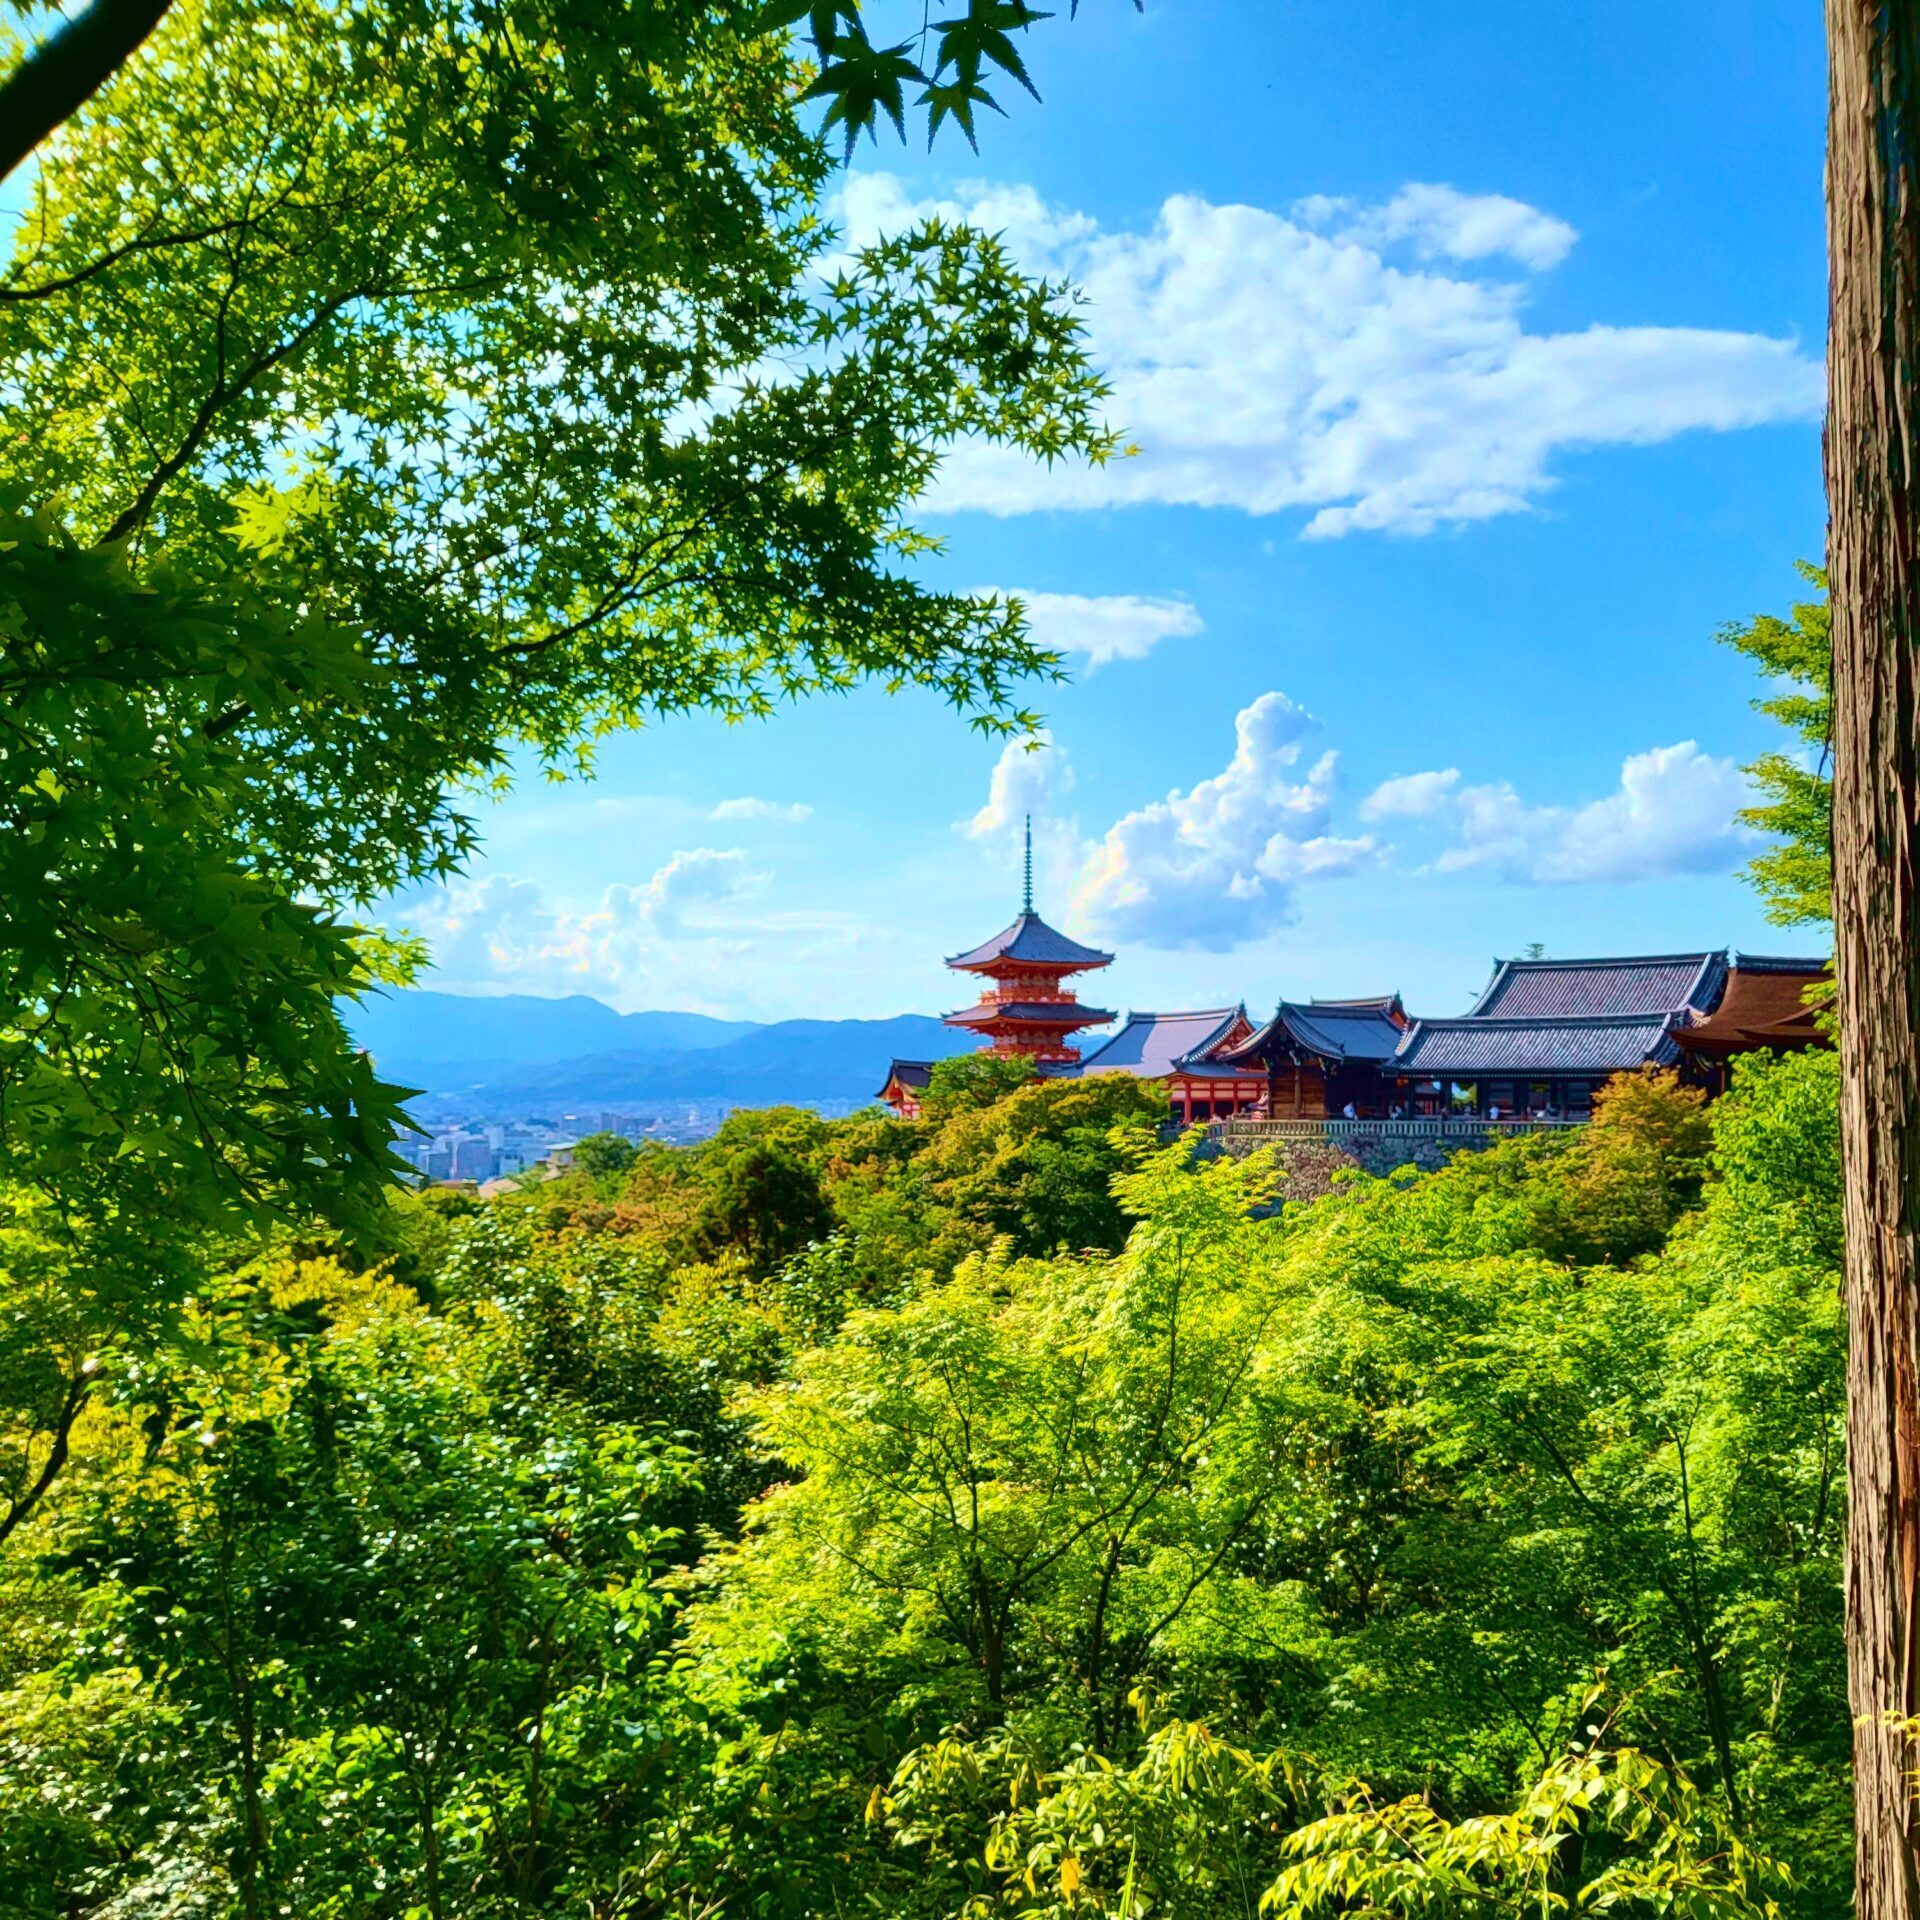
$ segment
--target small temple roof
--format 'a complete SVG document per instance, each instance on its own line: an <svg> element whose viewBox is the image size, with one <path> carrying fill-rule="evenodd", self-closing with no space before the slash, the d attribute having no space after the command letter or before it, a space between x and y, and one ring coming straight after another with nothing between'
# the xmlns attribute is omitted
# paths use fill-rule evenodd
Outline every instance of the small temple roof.
<svg viewBox="0 0 1920 1920"><path fill-rule="evenodd" d="M1120 1073L1144 1079L1166 1078L1184 1069L1225 1079L1247 1070L1229 1068L1207 1056L1246 1018L1243 1006L1168 1013L1131 1012L1120 1030L1079 1064L1079 1074Z"/></svg>
<svg viewBox="0 0 1920 1920"><path fill-rule="evenodd" d="M1336 1008L1375 1012L1405 1018L1404 1004L1398 991L1383 995L1348 997L1315 997L1310 1004L1316 1008Z"/></svg>
<svg viewBox="0 0 1920 1920"><path fill-rule="evenodd" d="M1785 1048L1830 1044L1814 1009L1804 1002L1805 989L1822 984L1831 998L1832 974L1825 960L1736 955L1721 1002L1711 1015L1676 1028L1674 1038L1683 1051L1716 1058L1764 1047Z"/></svg>
<svg viewBox="0 0 1920 1920"><path fill-rule="evenodd" d="M1111 964L1113 955L1079 944L1047 924L1029 907L1010 925L981 946L945 961L949 968L985 970L1001 960L1070 970L1101 968Z"/></svg>
<svg viewBox="0 0 1920 1920"><path fill-rule="evenodd" d="M1499 963L1493 977L1469 1011L1468 1017L1558 1019L1709 1012L1717 1005L1725 982L1728 956L1724 950L1689 954L1570 960L1510 960Z"/></svg>
<svg viewBox="0 0 1920 1920"><path fill-rule="evenodd" d="M1595 1077L1648 1064L1671 1065L1679 1057L1673 1030L1678 1016L1662 1013L1566 1017L1558 1019L1481 1017L1415 1021L1405 1032L1390 1069L1396 1074L1461 1079L1528 1074Z"/></svg>
<svg viewBox="0 0 1920 1920"><path fill-rule="evenodd" d="M1264 1059L1276 1048L1291 1052L1306 1052L1331 1061L1386 1061L1400 1044L1404 1030L1378 1000L1351 1002L1318 1001L1307 1004L1280 1002L1273 1017L1241 1045L1223 1050L1218 1057L1225 1064L1241 1065Z"/></svg>
<svg viewBox="0 0 1920 1920"><path fill-rule="evenodd" d="M883 1098L890 1087L897 1083L904 1088L923 1091L929 1084L933 1063L928 1061L894 1059L890 1064L885 1082L874 1098Z"/></svg>
<svg viewBox="0 0 1920 1920"><path fill-rule="evenodd" d="M1072 1001L980 1003L943 1016L945 1023L955 1027L976 1028L1006 1022L1058 1029L1090 1025L1104 1025L1116 1017L1112 1011L1089 1008Z"/></svg>

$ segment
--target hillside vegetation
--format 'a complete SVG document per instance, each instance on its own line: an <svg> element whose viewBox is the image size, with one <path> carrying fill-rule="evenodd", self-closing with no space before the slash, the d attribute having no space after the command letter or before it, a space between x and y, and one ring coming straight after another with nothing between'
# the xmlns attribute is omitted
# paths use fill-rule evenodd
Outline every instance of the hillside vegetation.
<svg viewBox="0 0 1920 1920"><path fill-rule="evenodd" d="M1754 1060L1711 1114L1668 1079L1625 1082L1580 1139L1531 1140L1276 1208L1269 1170L1155 1143L1156 1095L1124 1080L1015 1085L970 1061L942 1069L924 1121L743 1113L699 1149L589 1153L595 1167L486 1209L450 1193L395 1200L382 1262L290 1237L273 1255L204 1269L165 1359L121 1371L72 1427L70 1455L8 1553L0 1611L0 1913L65 1913L1205 1915L1603 1903L1700 1912L1845 1910L1850 1842L1838 1576L1843 1409L1835 1079L1830 1055ZM24 1473L58 1339L59 1248L16 1224L48 1287L4 1334L9 1468Z"/></svg>

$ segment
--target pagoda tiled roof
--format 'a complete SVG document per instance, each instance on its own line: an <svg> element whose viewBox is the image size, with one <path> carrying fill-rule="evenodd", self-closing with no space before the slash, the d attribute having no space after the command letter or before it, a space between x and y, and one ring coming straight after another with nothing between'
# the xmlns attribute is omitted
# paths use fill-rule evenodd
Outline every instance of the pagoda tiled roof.
<svg viewBox="0 0 1920 1920"><path fill-rule="evenodd" d="M1145 1079L1166 1078L1183 1071L1223 1078L1237 1077L1253 1070L1229 1068L1209 1055L1246 1017L1242 1006L1167 1013L1133 1012L1113 1037L1079 1064L1079 1074L1119 1073Z"/></svg>
<svg viewBox="0 0 1920 1920"><path fill-rule="evenodd" d="M1486 1076L1541 1075L1595 1077L1648 1065L1672 1065L1679 1055L1674 1031L1680 1016L1664 1012L1547 1018L1468 1017L1415 1020L1405 1033L1390 1067L1395 1074L1468 1080Z"/></svg>
<svg viewBox="0 0 1920 1920"><path fill-rule="evenodd" d="M943 1017L950 1026L974 1028L1005 1022L1059 1028L1106 1024L1116 1017L1112 1011L1085 1007L1075 1002L1043 1002L978 1003Z"/></svg>
<svg viewBox="0 0 1920 1920"><path fill-rule="evenodd" d="M946 966L957 969L985 969L1002 960L1041 966L1055 966L1070 970L1101 968L1111 964L1114 955L1079 944L1047 924L1029 909L994 937L973 950L947 959Z"/></svg>
<svg viewBox="0 0 1920 1920"><path fill-rule="evenodd" d="M1329 1061L1382 1062L1391 1057L1402 1040L1403 1030L1378 1001L1290 1003L1282 1001L1269 1021L1244 1042L1219 1054L1221 1061L1237 1065L1265 1061L1275 1050L1287 1053L1306 1052Z"/></svg>
<svg viewBox="0 0 1920 1920"><path fill-rule="evenodd" d="M874 1097L883 1099L888 1089L896 1082L909 1090L923 1090L929 1085L933 1063L928 1061L894 1059L891 1063L883 1086Z"/></svg>
<svg viewBox="0 0 1920 1920"><path fill-rule="evenodd" d="M1566 960L1509 960L1501 963L1466 1017L1553 1019L1709 1013L1717 1006L1727 977L1728 954L1720 950L1685 954Z"/></svg>

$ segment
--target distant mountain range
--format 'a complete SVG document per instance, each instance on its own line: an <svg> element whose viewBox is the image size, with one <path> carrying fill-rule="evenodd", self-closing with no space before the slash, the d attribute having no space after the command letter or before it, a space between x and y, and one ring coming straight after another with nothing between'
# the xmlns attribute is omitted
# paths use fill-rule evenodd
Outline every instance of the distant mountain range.
<svg viewBox="0 0 1920 1920"><path fill-rule="evenodd" d="M743 1022L677 1011L622 1014L591 997L469 996L402 989L347 1010L357 1042L370 1051L383 1078L420 1089L435 1101L517 1115L584 1106L644 1108L663 1103L853 1105L872 1099L894 1057L937 1059L968 1050L976 1043L928 1016L908 1015L882 1020Z"/></svg>

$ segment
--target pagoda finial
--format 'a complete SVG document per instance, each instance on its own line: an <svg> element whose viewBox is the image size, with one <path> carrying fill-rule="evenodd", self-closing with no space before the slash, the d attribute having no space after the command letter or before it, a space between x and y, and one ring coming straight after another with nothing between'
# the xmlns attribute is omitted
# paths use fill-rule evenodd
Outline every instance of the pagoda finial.
<svg viewBox="0 0 1920 1920"><path fill-rule="evenodd" d="M1025 816L1025 843L1023 905L1023 912L1030 914L1033 910L1033 877L1031 815Z"/></svg>

